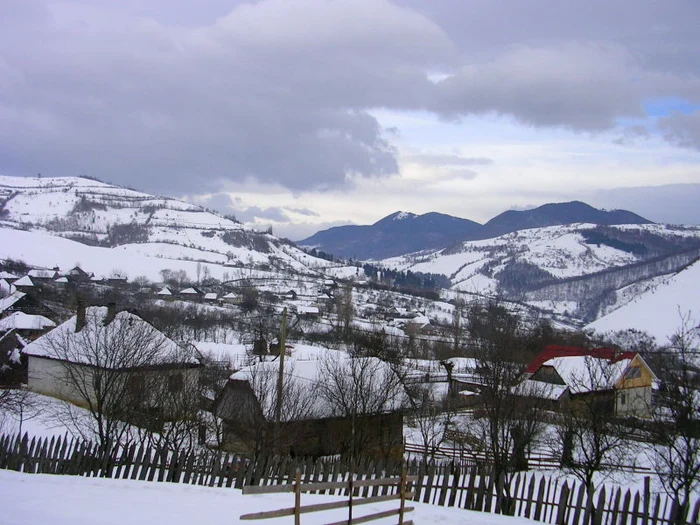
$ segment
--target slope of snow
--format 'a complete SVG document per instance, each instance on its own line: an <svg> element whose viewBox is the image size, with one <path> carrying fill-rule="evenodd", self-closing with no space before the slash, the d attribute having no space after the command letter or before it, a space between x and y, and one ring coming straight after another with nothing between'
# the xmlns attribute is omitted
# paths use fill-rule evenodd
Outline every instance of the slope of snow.
<svg viewBox="0 0 700 525"><path fill-rule="evenodd" d="M690 312L695 319L696 323L700 321L700 260L684 270L674 275L661 284L639 296L624 306L602 317L591 323L586 327L601 333L632 328L645 331L656 338L658 343L665 343L668 337L678 329L681 321L679 311L682 315Z"/></svg>
<svg viewBox="0 0 700 525"><path fill-rule="evenodd" d="M234 524L243 523L239 518L241 514L291 507L294 503L294 496L290 494L250 495L243 496L239 489L196 486L183 484L36 474L28 474L0 469L0 482L3 497L2 520L5 525L36 525L50 523L54 525L109 525L166 523L170 525L191 525L199 523L218 524ZM415 510L405 516L422 525L456 525L466 523L477 525L521 525L538 523L524 518L517 518L411 502ZM348 509L303 514L302 521L303 525L318 525L347 519ZM363 506L355 510L355 517L397 508L396 502L382 502ZM302 505L341 500L341 496L302 494ZM272 525L288 525L293 519L288 517L269 519L263 522ZM396 517L375 522L381 524L396 522Z"/></svg>
<svg viewBox="0 0 700 525"><path fill-rule="evenodd" d="M453 279L456 289L487 293L493 290L493 281L479 278L472 280L486 263L504 263L510 261L517 261L530 263L548 272L554 277L570 277L594 273L611 267L622 266L635 262L637 258L632 254L607 246L586 243L580 231L595 227L589 224L575 224L571 225L534 228L506 234L492 239L464 242L456 253L453 249L397 257L381 261L382 266L403 270L443 274Z"/></svg>
<svg viewBox="0 0 700 525"><path fill-rule="evenodd" d="M92 244L118 240L123 245L132 238L143 245L136 250L143 255L187 260L204 261L221 264L228 262L237 265L272 265L273 259L278 268L283 267L299 272L309 272L309 267L322 268L333 264L305 254L295 246L285 244L271 235L265 234L185 202L151 195L86 179L73 178L42 179L38 178L0 177L0 193L5 213L0 225L18 229L38 231L57 236L78 238ZM162 246L150 247L144 246L153 243L163 243L181 247L165 250ZM130 226L120 231L115 230L115 226Z"/></svg>

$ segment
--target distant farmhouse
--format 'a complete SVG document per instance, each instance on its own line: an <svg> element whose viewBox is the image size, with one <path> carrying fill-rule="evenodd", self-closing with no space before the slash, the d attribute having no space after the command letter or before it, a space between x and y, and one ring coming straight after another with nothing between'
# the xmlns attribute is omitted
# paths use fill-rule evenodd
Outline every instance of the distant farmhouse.
<svg viewBox="0 0 700 525"><path fill-rule="evenodd" d="M556 408L565 409L575 408L576 402L585 396L594 396L607 406L609 411L619 416L649 417L652 409L653 391L658 382L657 377L638 353L621 351L609 348L600 348L590 349L550 345L533 360L526 370L526 380L517 387L516 391L524 395L532 395L550 400Z"/></svg>

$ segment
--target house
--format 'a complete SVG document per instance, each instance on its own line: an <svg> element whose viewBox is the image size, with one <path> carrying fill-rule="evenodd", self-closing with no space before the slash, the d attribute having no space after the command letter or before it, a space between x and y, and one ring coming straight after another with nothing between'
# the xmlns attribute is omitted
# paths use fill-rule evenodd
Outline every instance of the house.
<svg viewBox="0 0 700 525"><path fill-rule="evenodd" d="M204 293L198 289L194 287L190 287L183 290L179 293L180 297L187 300L201 301L204 295Z"/></svg>
<svg viewBox="0 0 700 525"><path fill-rule="evenodd" d="M16 291L16 287L5 279L0 278L0 297L4 297L12 294Z"/></svg>
<svg viewBox="0 0 700 525"><path fill-rule="evenodd" d="M20 311L16 311L9 315L0 319L0 334L10 330L23 331L42 331L46 329L55 327L56 325L53 321L43 316L27 314Z"/></svg>
<svg viewBox="0 0 700 525"><path fill-rule="evenodd" d="M354 446L356 452L371 456L401 458L403 454L403 409L407 398L405 390L390 365L375 358L351 358L340 352L326 350L326 357L314 358L287 357L284 362L282 407L279 412L280 424L276 425L276 415L279 369L279 360L275 357L245 368L231 375L228 383L216 400L214 411L224 422L224 447L251 456L266 450L296 455L317 457L347 453ZM348 412L348 407L332 401L333 396L322 394L334 390L340 383L351 390L353 383L362 392L356 396L369 402L352 407L353 417ZM329 362L333 370L329 373Z"/></svg>
<svg viewBox="0 0 700 525"><path fill-rule="evenodd" d="M38 283L52 281L59 277L57 270L33 269L28 272L27 276L31 279Z"/></svg>
<svg viewBox="0 0 700 525"><path fill-rule="evenodd" d="M310 305L296 304L298 305L292 305L292 310L300 316L311 318L316 318L320 316L320 311L318 307Z"/></svg>
<svg viewBox="0 0 700 525"><path fill-rule="evenodd" d="M94 405L102 394L94 385L122 385L122 389L113 395L125 398L123 402L134 402L133 408L165 409L157 393L165 391L175 393L199 381L200 360L195 349L180 346L134 313L126 311L117 312L113 303L106 307L96 306L86 308L81 304L73 317L25 347L23 353L28 356L28 386L30 390L68 401L79 406Z"/></svg>
<svg viewBox="0 0 700 525"><path fill-rule="evenodd" d="M0 384L14 386L27 382L27 360L22 351L29 343L42 335L48 330L56 326L53 321L43 316L26 314L20 311L16 311L0 319Z"/></svg>
<svg viewBox="0 0 700 525"><path fill-rule="evenodd" d="M217 302L218 298L217 294L214 292L209 292L204 295L204 300L207 302Z"/></svg>
<svg viewBox="0 0 700 525"><path fill-rule="evenodd" d="M28 275L21 278L14 282L15 288L23 292L30 292L36 290L36 286L30 277Z"/></svg>
<svg viewBox="0 0 700 525"><path fill-rule="evenodd" d="M17 291L12 294L4 298L0 299L0 319L10 315L15 312L21 312L32 315L39 315L50 318L55 318L55 313L49 308L44 305L37 299L31 295L21 291Z"/></svg>
<svg viewBox="0 0 700 525"><path fill-rule="evenodd" d="M15 281L20 277L10 272L4 271L0 271L0 279L3 279L10 283L14 282Z"/></svg>
<svg viewBox="0 0 700 525"><path fill-rule="evenodd" d="M221 300L227 303L236 303L240 302L240 296L234 292L230 292L221 297Z"/></svg>
<svg viewBox="0 0 700 525"><path fill-rule="evenodd" d="M618 416L650 417L653 398L653 392L658 381L657 377L638 353L607 348L598 348L590 349L550 345L543 350L528 366L525 373L526 379L514 389L517 394L534 396L550 400L556 408L574 404L585 396L595 396Z"/></svg>
<svg viewBox="0 0 700 525"><path fill-rule="evenodd" d="M104 284L111 287L116 288L125 288L128 284L128 279L125 277L112 276L104 279Z"/></svg>
<svg viewBox="0 0 700 525"><path fill-rule="evenodd" d="M54 282L57 286L63 288L67 287L70 283L70 282L66 276L62 276L62 277L57 278Z"/></svg>
<svg viewBox="0 0 700 525"><path fill-rule="evenodd" d="M93 275L88 273L82 270L78 265L67 272L64 276L69 282L74 283L86 283L90 281Z"/></svg>
<svg viewBox="0 0 700 525"><path fill-rule="evenodd" d="M156 294L158 298L164 300L171 301L175 298L173 294L168 287L163 287L163 288L159 290Z"/></svg>

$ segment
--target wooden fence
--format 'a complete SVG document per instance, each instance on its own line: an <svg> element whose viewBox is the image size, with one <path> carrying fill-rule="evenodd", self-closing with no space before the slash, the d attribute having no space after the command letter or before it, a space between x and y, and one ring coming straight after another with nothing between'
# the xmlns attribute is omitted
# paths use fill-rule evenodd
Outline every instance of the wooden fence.
<svg viewBox="0 0 700 525"><path fill-rule="evenodd" d="M286 492L295 492L295 503L294 507L241 515L240 520L250 520L267 519L294 515L296 525L300 525L301 514L348 508L348 519L333 523L329 525L354 525L398 515L398 525L413 525L412 520L404 520L405 514L413 511L415 507L406 507L406 500L413 498L415 494L407 491L407 483L417 481L416 477L407 477L407 470L404 466L401 476L397 478L363 479L357 480L352 478L342 482L333 481L327 482L301 483L301 471L297 468L294 484L289 484L258 486L243 486L243 494L266 494ZM348 499L317 504L301 506L301 492L327 492L333 495L336 490L345 491ZM354 507L373 503L380 503L399 500L399 508L381 511L353 518ZM380 494L381 487L398 486L398 494ZM365 490L364 495L360 494L359 490ZM371 494L366 488L371 487Z"/></svg>
<svg viewBox="0 0 700 525"><path fill-rule="evenodd" d="M463 447L452 447L443 445L439 445L428 449L427 454L432 459L437 460L457 462L461 465L478 466L484 465L488 463L488 459L485 453L472 451ZM560 467L561 463L561 458L550 454L536 453L530 453L527 457L529 469L556 469ZM615 471L653 475L653 470L649 467L630 464L614 465ZM405 451L409 457L425 458L426 450L422 445L418 444L405 443ZM610 464L603 465L606 469L614 468Z"/></svg>
<svg viewBox="0 0 700 525"><path fill-rule="evenodd" d="M582 484L562 481L542 473L524 472L507 479L496 479L483 467L455 462L439 464L415 460L407 462L377 461L365 460L355 467L353 480L370 480L400 475L403 466L416 481L410 483L409 492L415 493L412 500L430 504L520 516L551 524L582 525L697 525L700 517L700 498L695 498L681 517L678 504L664 494L652 494L648 480L643 490L637 491L600 487L592 498L588 498ZM333 482L348 483L350 468L341 460L326 461L284 457L263 457L257 463L226 452L202 451L178 452L137 444L114 446L104 453L97 444L67 437L31 438L25 436L0 436L0 467L30 473L66 474L152 481L172 482L221 487L267 486L294 483L297 468L304 483ZM382 487L382 494L395 494L398 487Z"/></svg>

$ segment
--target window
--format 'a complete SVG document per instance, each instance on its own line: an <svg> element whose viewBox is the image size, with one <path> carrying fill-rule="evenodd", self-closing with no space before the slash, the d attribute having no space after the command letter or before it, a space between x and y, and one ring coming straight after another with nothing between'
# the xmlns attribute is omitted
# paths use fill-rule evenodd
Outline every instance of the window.
<svg viewBox="0 0 700 525"><path fill-rule="evenodd" d="M637 366L632 367L628 368L625 374L625 379L629 380L634 379L640 378L641 376L641 368Z"/></svg>
<svg viewBox="0 0 700 525"><path fill-rule="evenodd" d="M168 376L168 390L171 392L178 392L183 389L184 383L183 377L181 373L176 373L178 374L173 374Z"/></svg>
<svg viewBox="0 0 700 525"><path fill-rule="evenodd" d="M140 406L144 402L145 386L145 379L143 375L138 374L136 375L129 375L127 383L127 394L130 405L134 407Z"/></svg>
<svg viewBox="0 0 700 525"><path fill-rule="evenodd" d="M620 396L620 405L625 405L626 403L626 393L621 393Z"/></svg>

